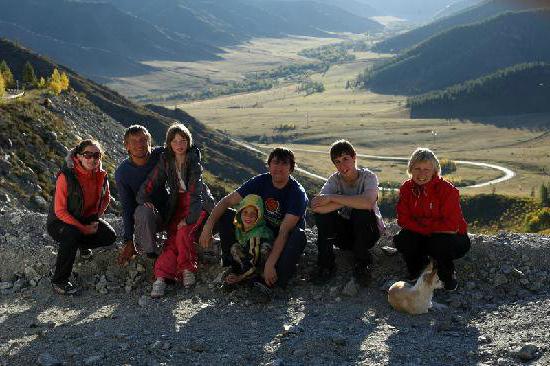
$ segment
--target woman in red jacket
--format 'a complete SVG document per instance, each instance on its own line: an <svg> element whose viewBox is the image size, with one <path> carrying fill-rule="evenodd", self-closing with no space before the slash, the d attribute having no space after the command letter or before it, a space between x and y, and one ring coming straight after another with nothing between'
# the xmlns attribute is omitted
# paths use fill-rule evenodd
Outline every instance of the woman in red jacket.
<svg viewBox="0 0 550 366"><path fill-rule="evenodd" d="M467 234L467 225L460 206L459 191L449 182L440 177L441 170L439 161L433 152L426 148L418 148L412 154L408 164L408 172L411 178L403 183L400 188L399 201L397 205L397 212L398 224L402 229L394 238L395 246L402 255L406 263L411 280L417 278L428 263L430 257L434 260L438 269L438 275L447 290L453 290L457 288L457 283L453 260L460 258L470 249L470 240Z"/></svg>
<svg viewBox="0 0 550 366"><path fill-rule="evenodd" d="M99 142L92 140L82 140L71 152L67 158L66 164L61 170L57 178L54 199L47 218L47 230L51 237L59 243L59 247L55 267L55 271L51 280L53 290L60 294L75 294L79 289L69 281L77 250L82 254L94 248L113 244L116 238L115 231L107 222L100 218L106 210L110 200L110 194L106 171L102 169L101 164L102 151Z"/></svg>

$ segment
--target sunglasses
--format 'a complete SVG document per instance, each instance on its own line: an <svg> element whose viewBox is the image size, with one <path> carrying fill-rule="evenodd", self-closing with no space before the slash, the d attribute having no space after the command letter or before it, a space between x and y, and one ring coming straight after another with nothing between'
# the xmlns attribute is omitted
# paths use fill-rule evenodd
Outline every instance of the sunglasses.
<svg viewBox="0 0 550 366"><path fill-rule="evenodd" d="M98 160L100 159L102 155L101 152L96 152L84 151L84 152L80 154L86 159L88 160L94 158L92 159Z"/></svg>

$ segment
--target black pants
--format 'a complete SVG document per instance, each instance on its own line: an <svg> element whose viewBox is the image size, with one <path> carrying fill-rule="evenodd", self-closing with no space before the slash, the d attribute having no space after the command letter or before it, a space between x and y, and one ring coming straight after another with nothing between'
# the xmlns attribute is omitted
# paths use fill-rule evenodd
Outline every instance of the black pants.
<svg viewBox="0 0 550 366"><path fill-rule="evenodd" d="M393 238L395 246L402 255L406 263L408 271L410 276L416 278L429 262L429 257L433 258L437 267L439 279L445 283L451 279L455 269L453 260L463 257L469 250L471 245L470 240L467 234L452 234L436 233L428 236L404 229L403 229Z"/></svg>
<svg viewBox="0 0 550 366"><path fill-rule="evenodd" d="M369 249L373 247L380 237L376 216L372 210L366 210L352 209L350 219L346 219L341 216L335 211L325 214L315 214L315 220L318 231L317 245L318 249L318 266L326 268L333 268L335 260L333 248L335 246L341 249L353 251L356 264L361 265L368 265L372 263L372 258Z"/></svg>
<svg viewBox="0 0 550 366"><path fill-rule="evenodd" d="M296 271L296 267L305 248L307 241L304 229L296 227L289 233L288 239L278 260L275 267L277 274L277 286L286 287L290 279ZM230 251L232 245L236 242L235 231L235 227L233 221L236 211L232 209L227 209L218 222L217 226L220 236L223 266L232 266L234 261Z"/></svg>
<svg viewBox="0 0 550 366"><path fill-rule="evenodd" d="M74 226L65 223L57 219L47 226L47 230L49 234L59 245L54 274L52 278L52 282L58 284L65 283L69 278L71 274L76 255L78 249L90 249L113 244L117 238L114 230L104 219L99 219L98 229L95 234L85 235Z"/></svg>

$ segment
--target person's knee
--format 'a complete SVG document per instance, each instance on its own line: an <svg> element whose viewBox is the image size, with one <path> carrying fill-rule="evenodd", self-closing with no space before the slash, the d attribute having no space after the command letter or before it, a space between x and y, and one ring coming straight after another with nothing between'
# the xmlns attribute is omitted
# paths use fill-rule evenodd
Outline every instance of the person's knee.
<svg viewBox="0 0 550 366"><path fill-rule="evenodd" d="M136 223L136 224L141 223L148 223L155 222L155 214L154 210L144 205L138 205L135 210L134 213L134 219Z"/></svg>

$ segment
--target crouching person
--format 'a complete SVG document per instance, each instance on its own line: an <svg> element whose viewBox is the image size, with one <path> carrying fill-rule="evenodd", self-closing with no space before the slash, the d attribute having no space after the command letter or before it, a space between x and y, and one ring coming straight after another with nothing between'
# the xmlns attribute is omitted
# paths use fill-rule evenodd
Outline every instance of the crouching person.
<svg viewBox="0 0 550 366"><path fill-rule="evenodd" d="M440 177L441 170L439 161L433 152L426 148L418 148L412 154L408 163L408 172L411 178L403 183L400 189L397 210L398 225L402 228L394 238L394 244L404 259L409 273L410 280L416 279L420 274L422 270L429 262L429 257L434 259L438 274L446 290L454 290L457 286L457 280L453 260L463 257L470 248L470 240L467 234L467 224L463 216L460 204L459 191L451 183Z"/></svg>
<svg viewBox="0 0 550 366"><path fill-rule="evenodd" d="M369 250L375 245L384 229L384 224L377 204L378 192L378 177L367 168L357 168L356 151L351 143L345 140L338 140L331 146L330 157L337 170L334 174L330 176L318 195L313 198L311 206L315 216L315 220L318 231L317 245L318 249L318 267L313 282L319 284L325 283L334 275L335 267L334 246L344 249L353 251L354 261L353 275L358 284L367 285L370 278L370 267L372 263L372 258Z"/></svg>
<svg viewBox="0 0 550 366"><path fill-rule="evenodd" d="M230 285L249 279L257 279L263 272L263 267L271 250L273 238L273 233L266 225L264 218L264 207L262 198L254 194L249 194L241 201L234 219L236 243L232 245L230 251L233 259L232 272L225 278L225 282Z"/></svg>
<svg viewBox="0 0 550 366"><path fill-rule="evenodd" d="M78 292L77 286L69 281L77 251L80 250L81 255L89 255L92 248L111 245L116 239L115 231L106 221L101 218L110 201L110 193L106 170L102 169L101 162L102 152L100 144L93 140L82 140L70 153L65 164L57 177L54 197L47 219L47 230L49 234L59 245L53 276L51 280L53 290L60 294L74 294Z"/></svg>
<svg viewBox="0 0 550 366"><path fill-rule="evenodd" d="M165 150L160 157L158 162L142 185L137 197L138 202L153 212L157 210L151 200L151 194L161 187L168 187L168 207L167 212L163 219L163 225L167 231L167 238L162 252L155 262L154 268L155 280L151 293L152 297L162 297L165 292L165 279L180 281L187 289L195 284L197 268L197 256L194 244L200 233L201 225L208 215L207 208L213 206L213 200L209 191L202 181L202 167L200 161L200 152L192 143L192 137L190 132L183 124L174 124L167 131L165 143Z"/></svg>

